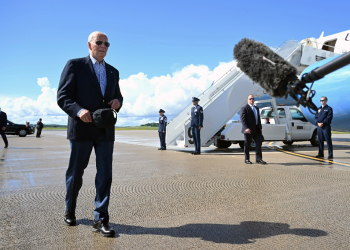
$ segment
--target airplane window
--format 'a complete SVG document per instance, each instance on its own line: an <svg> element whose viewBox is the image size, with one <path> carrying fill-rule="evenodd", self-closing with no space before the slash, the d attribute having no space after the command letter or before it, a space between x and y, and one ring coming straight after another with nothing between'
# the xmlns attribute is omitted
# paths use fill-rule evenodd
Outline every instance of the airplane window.
<svg viewBox="0 0 350 250"><path fill-rule="evenodd" d="M304 120L305 118L303 114L299 110L295 109L290 109L290 114L291 112L292 119L297 120Z"/></svg>
<svg viewBox="0 0 350 250"><path fill-rule="evenodd" d="M278 108L278 112L279 118L286 118L285 110L282 108Z"/></svg>
<svg viewBox="0 0 350 250"><path fill-rule="evenodd" d="M329 52L334 52L334 49L337 39L336 39L329 41L325 42L322 48L322 50L331 51Z"/></svg>

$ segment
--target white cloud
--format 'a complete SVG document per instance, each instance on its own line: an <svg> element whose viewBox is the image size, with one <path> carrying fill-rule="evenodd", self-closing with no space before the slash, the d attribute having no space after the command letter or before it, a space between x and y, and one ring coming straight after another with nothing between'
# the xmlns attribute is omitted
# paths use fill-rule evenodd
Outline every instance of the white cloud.
<svg viewBox="0 0 350 250"><path fill-rule="evenodd" d="M159 108L166 110L167 114L174 115L191 102L191 96L197 96L210 86L213 82L219 78L232 67L234 66L234 62L230 62L228 63L221 63L211 72L207 66L202 65L198 66L192 65L185 66L182 70L174 72L172 75L160 76L149 78L143 73L133 75L126 79L120 81L121 90L124 97L124 102L123 107L120 113L122 115L145 117L143 116L153 116L158 113Z"/></svg>
<svg viewBox="0 0 350 250"><path fill-rule="evenodd" d="M0 103L3 111L7 113L8 119L14 122L19 123L25 123L25 121L29 121L32 123L36 122L40 117L44 119L48 123L55 123L64 124L67 118L64 112L60 109L56 103L56 97L57 91L55 88L51 88L49 81L47 77L37 78L37 82L41 89L42 93L38 96L37 100L34 100L25 96L12 98L4 98Z"/></svg>
<svg viewBox="0 0 350 250"><path fill-rule="evenodd" d="M141 72L136 75L132 75L126 79L120 79L120 86L124 99L124 103L118 118L117 126L130 125L137 125L157 121L158 110L161 108L166 110L167 114L171 116L174 115L191 102L191 96L197 96L210 86L213 82L219 78L232 67L234 66L234 62L220 63L212 72L206 65L189 65L175 72L171 75L166 75L148 78L147 75ZM41 117L46 124L66 124L67 120L67 116L58 106L56 101L57 89L50 87L50 83L47 77L37 78L37 83L41 88L41 93L36 100L34 100L25 96L12 98L3 96L0 100L0 105L3 111L7 113L8 119L14 122L24 124L26 120L35 123Z"/></svg>

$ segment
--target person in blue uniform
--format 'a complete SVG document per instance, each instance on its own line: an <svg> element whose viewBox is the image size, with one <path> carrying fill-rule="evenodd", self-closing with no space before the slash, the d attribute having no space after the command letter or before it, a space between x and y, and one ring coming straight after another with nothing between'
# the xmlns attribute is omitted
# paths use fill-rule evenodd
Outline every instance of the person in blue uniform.
<svg viewBox="0 0 350 250"><path fill-rule="evenodd" d="M321 100L321 105L318 110L317 114L315 116L315 120L317 127L317 132L319 143L319 150L318 154L315 158L323 158L324 156L324 141L328 142L327 143L328 149L328 159L333 159L333 149L331 135L331 124L333 117L333 111L331 107L327 105L327 101L328 101L327 97L323 96L322 96L320 102Z"/></svg>
<svg viewBox="0 0 350 250"><path fill-rule="evenodd" d="M203 108L197 103L201 100L193 96L192 100L193 106L191 109L191 127L195 150L192 154L197 155L201 153L201 147L200 132L201 128L202 130L204 117L203 112Z"/></svg>
<svg viewBox="0 0 350 250"><path fill-rule="evenodd" d="M166 134L167 117L163 114L166 112L162 109L160 109L159 112L160 117L159 118L159 126L158 130L160 142L160 148L157 150L166 150L165 138Z"/></svg>

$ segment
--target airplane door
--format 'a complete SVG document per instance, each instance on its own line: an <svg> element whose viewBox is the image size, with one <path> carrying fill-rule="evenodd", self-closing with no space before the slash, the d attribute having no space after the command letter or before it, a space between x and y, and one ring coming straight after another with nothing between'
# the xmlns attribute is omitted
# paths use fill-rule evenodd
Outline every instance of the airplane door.
<svg viewBox="0 0 350 250"><path fill-rule="evenodd" d="M308 120L306 119L301 111L295 108L290 108L291 122L291 130L292 140L307 140L309 135L310 128L309 127Z"/></svg>

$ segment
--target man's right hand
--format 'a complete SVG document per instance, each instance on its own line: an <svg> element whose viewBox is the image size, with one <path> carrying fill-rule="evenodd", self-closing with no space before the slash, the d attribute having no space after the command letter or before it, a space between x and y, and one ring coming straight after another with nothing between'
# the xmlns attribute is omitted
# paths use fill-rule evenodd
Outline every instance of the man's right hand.
<svg viewBox="0 0 350 250"><path fill-rule="evenodd" d="M87 123L92 122L92 119L89 111L85 109L83 110L79 113L79 117L83 122Z"/></svg>
<svg viewBox="0 0 350 250"><path fill-rule="evenodd" d="M251 130L248 128L244 131L248 134L251 134Z"/></svg>
<svg viewBox="0 0 350 250"><path fill-rule="evenodd" d="M2 127L2 130L6 130L6 127Z"/></svg>

